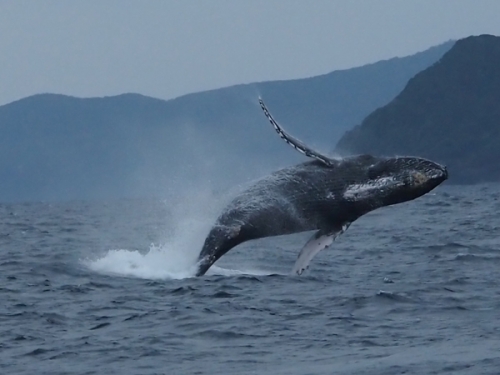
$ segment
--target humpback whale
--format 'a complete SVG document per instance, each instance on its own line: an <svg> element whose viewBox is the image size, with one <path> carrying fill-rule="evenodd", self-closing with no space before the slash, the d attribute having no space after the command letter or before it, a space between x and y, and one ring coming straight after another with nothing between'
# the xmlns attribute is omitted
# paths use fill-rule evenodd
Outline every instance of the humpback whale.
<svg viewBox="0 0 500 375"><path fill-rule="evenodd" d="M362 216L376 209L413 200L431 191L449 177L446 167L430 160L418 157L379 157L366 154L334 159L312 149L286 132L275 120L260 97L260 105L266 117L282 139L298 151L312 159L303 163L278 170L263 178L235 197L225 208L215 222L208 234L198 258L196 277L203 275L222 256L241 243L255 239L311 231L316 231L301 249L292 270L293 274L301 275L317 253L331 245L336 238L347 230L352 223Z"/></svg>

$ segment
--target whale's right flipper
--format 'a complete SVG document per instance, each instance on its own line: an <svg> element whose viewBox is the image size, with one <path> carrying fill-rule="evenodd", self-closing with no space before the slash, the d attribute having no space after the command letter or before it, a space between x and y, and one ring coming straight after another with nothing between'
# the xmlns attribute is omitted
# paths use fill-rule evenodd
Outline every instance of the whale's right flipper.
<svg viewBox="0 0 500 375"><path fill-rule="evenodd" d="M309 264L315 256L317 254L322 250L330 246L336 238L346 231L350 224L351 223L347 223L338 228L328 231L320 230L315 233L308 241L301 250L294 266L292 270L292 274L300 275L308 268Z"/></svg>
<svg viewBox="0 0 500 375"><path fill-rule="evenodd" d="M300 141L287 133L283 129L274 119L261 98L259 98L259 102L262 109L265 115L268 119L276 131L285 142L292 146L298 151L303 154L309 157L314 158L320 161L326 165L331 167L337 165L338 162L310 148Z"/></svg>

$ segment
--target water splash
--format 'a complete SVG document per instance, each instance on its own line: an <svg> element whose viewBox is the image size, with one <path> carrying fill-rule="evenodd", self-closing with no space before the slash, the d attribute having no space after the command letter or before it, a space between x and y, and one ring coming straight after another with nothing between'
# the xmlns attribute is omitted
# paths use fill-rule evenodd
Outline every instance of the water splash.
<svg viewBox="0 0 500 375"><path fill-rule="evenodd" d="M169 223L165 223L165 239L159 244L151 244L148 249L140 251L128 249L111 249L92 259L87 258L80 261L88 268L96 272L115 275L128 276L150 279L180 279L195 276L197 259L203 244L204 239L213 223L223 201L221 197L217 196L210 187L192 186L185 186L182 192L178 191L163 203L167 205L173 220Z"/></svg>
<svg viewBox="0 0 500 375"><path fill-rule="evenodd" d="M144 253L123 249L109 250L102 257L92 260L86 259L81 262L93 271L106 274L135 277L149 279L181 279L194 276L196 268L195 261L192 257L178 251L174 251L174 248L166 245L160 246L152 244L148 252Z"/></svg>
<svg viewBox="0 0 500 375"><path fill-rule="evenodd" d="M194 277L197 269L196 262L196 258L197 252L193 254L187 254L167 245L159 246L152 244L148 252L144 253L123 249L109 250L102 257L92 260L88 259L82 260L83 264L90 269L95 272L111 275L134 277L146 279L182 279ZM265 276L277 273L265 270L221 268L223 267L213 266L207 273L207 275L235 276L244 275Z"/></svg>
<svg viewBox="0 0 500 375"><path fill-rule="evenodd" d="M128 276L150 279L180 279L194 276L196 269L196 261L207 225L207 221L191 219L178 224L171 232L168 239L162 245L151 244L148 250L144 252L124 249L110 249L101 256L91 260L87 259L82 261L87 267L96 272L115 275Z"/></svg>

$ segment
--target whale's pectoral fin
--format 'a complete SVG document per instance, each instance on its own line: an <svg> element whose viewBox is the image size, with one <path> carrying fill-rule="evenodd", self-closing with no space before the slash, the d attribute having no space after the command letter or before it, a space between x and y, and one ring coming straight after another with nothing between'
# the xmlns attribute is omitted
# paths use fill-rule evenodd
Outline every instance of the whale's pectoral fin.
<svg viewBox="0 0 500 375"><path fill-rule="evenodd" d="M349 227L350 223L346 223L340 227L329 231L320 230L315 233L308 241L301 250L293 268L292 273L293 274L301 275L308 267L313 258L322 250L330 246L336 238L344 232Z"/></svg>
<svg viewBox="0 0 500 375"><path fill-rule="evenodd" d="M309 157L314 158L320 161L326 165L331 167L339 163L336 161L310 148L300 141L287 133L284 130L274 119L261 98L259 98L259 102L262 109L265 115L268 119L276 131L284 141L301 153Z"/></svg>

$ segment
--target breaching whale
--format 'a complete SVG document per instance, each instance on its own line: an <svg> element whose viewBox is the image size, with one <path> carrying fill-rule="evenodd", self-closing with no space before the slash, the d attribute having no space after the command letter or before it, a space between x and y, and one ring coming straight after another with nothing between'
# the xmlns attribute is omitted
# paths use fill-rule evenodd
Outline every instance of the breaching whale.
<svg viewBox="0 0 500 375"><path fill-rule="evenodd" d="M420 157L377 157L365 154L339 159L330 158L310 148L299 140L286 133L275 120L260 97L259 102L265 115L281 138L297 150L313 160L279 170L263 178L234 198L226 207L217 219L206 238L198 259L196 276L204 275L207 271L220 257L239 244L254 239L317 230L300 251L292 272L299 275L304 271L317 253L326 248L356 220L365 214L378 208L413 200L431 191L449 177L445 166Z"/></svg>

